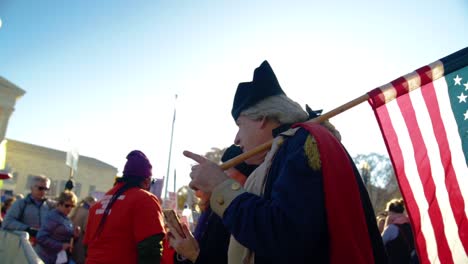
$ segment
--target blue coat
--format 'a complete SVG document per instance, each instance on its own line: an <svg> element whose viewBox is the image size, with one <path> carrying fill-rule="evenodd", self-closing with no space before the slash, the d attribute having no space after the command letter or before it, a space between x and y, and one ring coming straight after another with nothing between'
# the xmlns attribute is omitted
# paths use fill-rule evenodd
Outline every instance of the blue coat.
<svg viewBox="0 0 468 264"><path fill-rule="evenodd" d="M56 209L49 212L46 217L45 222L43 222L39 231L37 235L37 243L35 249L40 258L47 264L51 263L54 264L56 260L57 255L62 249L62 245L65 243L69 243L72 237L73 237L74 229L73 225L70 219Z"/></svg>
<svg viewBox="0 0 468 264"><path fill-rule="evenodd" d="M230 234L226 227L224 226L221 218L217 215L209 208L207 212L209 214L207 219L206 228L203 233L200 237L199 241L200 252L196 262L196 264L205 264L218 263L220 264L227 263L227 254L230 236Z"/></svg>
<svg viewBox="0 0 468 264"><path fill-rule="evenodd" d="M268 173L263 198L247 192L242 192L229 203L223 214L223 222L236 239L245 246L255 252L255 263L329 263L327 223L324 200L322 174L321 170L314 170L309 166L307 157L304 150L305 141L309 133L303 129L299 129L295 135L286 139L274 157L271 167ZM374 255L375 263L386 263L386 258L380 235L378 231L372 207L360 177L354 166L356 180L357 179L366 221Z"/></svg>
<svg viewBox="0 0 468 264"><path fill-rule="evenodd" d="M206 215L205 221L200 221L197 226L199 232L195 232L200 251L195 264L210 264L214 263L219 264L227 263L228 261L227 253L230 239L230 234L226 227L224 226L221 218L212 211L210 207L202 213ZM176 255L175 263L193 263L187 260L185 261L179 261Z"/></svg>
<svg viewBox="0 0 468 264"><path fill-rule="evenodd" d="M52 209L53 205L49 200L45 200L39 205L34 201L30 193L24 198L16 201L7 212L3 223L2 224L3 229L8 230L14 230L25 231L29 227L39 229L41 225L45 220L47 213Z"/></svg>

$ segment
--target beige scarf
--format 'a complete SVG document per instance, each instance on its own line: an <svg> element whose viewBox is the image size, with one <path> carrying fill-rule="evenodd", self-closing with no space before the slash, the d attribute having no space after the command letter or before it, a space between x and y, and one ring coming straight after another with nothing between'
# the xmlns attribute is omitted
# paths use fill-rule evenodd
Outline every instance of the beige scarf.
<svg viewBox="0 0 468 264"><path fill-rule="evenodd" d="M266 176L271 165L273 157L283 142L283 136L279 136L274 139L272 147L267 154L263 163L255 170L251 173L246 182L244 188L249 192L255 194L259 196L263 196L266 180ZM228 264L254 264L254 253L245 247L241 244L231 235L230 240L228 252ZM289 136L294 135L298 128L294 128L296 129L291 129L281 134Z"/></svg>

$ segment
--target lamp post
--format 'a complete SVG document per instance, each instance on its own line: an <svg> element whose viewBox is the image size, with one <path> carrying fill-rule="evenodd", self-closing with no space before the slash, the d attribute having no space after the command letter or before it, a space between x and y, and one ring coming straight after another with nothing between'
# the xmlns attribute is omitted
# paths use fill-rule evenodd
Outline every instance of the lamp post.
<svg viewBox="0 0 468 264"><path fill-rule="evenodd" d="M166 175L165 180L167 181L163 184L165 184L165 190L164 194L165 202L168 198L168 191L169 179L169 175L171 160L172 147L174 131L174 127L176 118L176 109L177 93L175 96L174 107L174 109L172 125L169 150L168 158L168 162ZM174 175L174 186L176 185L176 180ZM174 187L174 192L175 192L175 188Z"/></svg>

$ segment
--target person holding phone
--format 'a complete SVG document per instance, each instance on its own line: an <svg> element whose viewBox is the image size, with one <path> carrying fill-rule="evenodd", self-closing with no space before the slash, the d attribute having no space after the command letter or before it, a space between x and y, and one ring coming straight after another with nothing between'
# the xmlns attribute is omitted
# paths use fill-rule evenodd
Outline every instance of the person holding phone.
<svg viewBox="0 0 468 264"><path fill-rule="evenodd" d="M228 263L228 249L230 238L230 233L224 225L221 218L211 210L209 201L210 197L210 193L205 193L199 190L195 193L200 199L199 204L202 212L197 225L193 234L189 230L185 224L181 223L182 233L170 231L169 240L172 247L176 250L175 263L187 263L206 264L217 263L219 264ZM227 170L226 174L233 179L237 181L239 185L243 185L247 178L254 170L258 166L253 166L242 163L234 167ZM226 149L221 159L224 162L233 158L241 154L242 150L237 146L233 145ZM173 222L168 222L169 230L178 230L177 224Z"/></svg>
<svg viewBox="0 0 468 264"><path fill-rule="evenodd" d="M79 227L74 227L68 216L77 203L77 197L72 191L66 190L60 194L57 200L58 204L56 208L48 213L37 234L37 243L35 247L35 250L40 258L47 264L55 264L59 252L63 250L70 254L72 246L71 241L73 237L78 238L80 230Z"/></svg>

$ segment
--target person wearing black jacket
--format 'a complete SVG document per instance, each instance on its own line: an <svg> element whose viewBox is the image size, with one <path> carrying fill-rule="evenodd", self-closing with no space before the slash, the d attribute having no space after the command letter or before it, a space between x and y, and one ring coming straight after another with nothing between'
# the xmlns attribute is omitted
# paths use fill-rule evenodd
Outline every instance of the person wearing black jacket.
<svg viewBox="0 0 468 264"><path fill-rule="evenodd" d="M206 264L217 263L222 264L228 262L228 248L231 235L224 225L221 218L210 209L209 202L210 196L202 193L201 195L201 206L204 209L200 217L197 225L194 234L191 234L188 228L183 224L185 239L173 232L169 235L171 245L176 251L174 258L174 263L185 264L191 263L202 264ZM243 185L250 174L257 166L249 165L242 163L232 168L227 170L226 174ZM233 158L241 154L242 150L237 146L231 145L224 153L221 159L224 162Z"/></svg>

